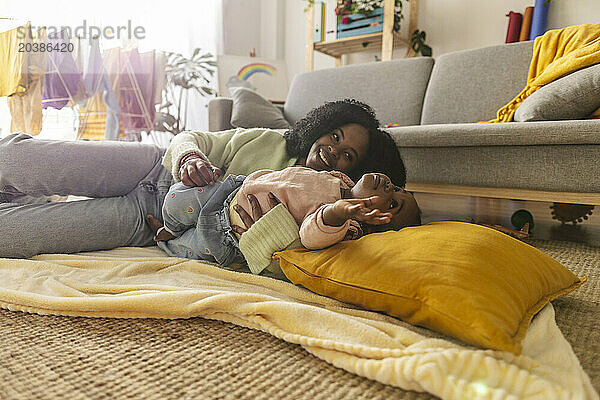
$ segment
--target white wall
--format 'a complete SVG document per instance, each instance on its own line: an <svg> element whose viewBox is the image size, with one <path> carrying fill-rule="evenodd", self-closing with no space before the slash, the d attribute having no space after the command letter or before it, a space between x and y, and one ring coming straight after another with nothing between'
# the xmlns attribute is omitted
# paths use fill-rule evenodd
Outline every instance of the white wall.
<svg viewBox="0 0 600 400"><path fill-rule="evenodd" d="M223 35L223 54L248 56L252 48L256 49L257 53L260 52L261 30L261 1L257 0L223 0L223 22L224 26Z"/></svg>
<svg viewBox="0 0 600 400"><path fill-rule="evenodd" d="M470 0L419 0L419 13L418 28L427 32L427 42L433 49L433 56L435 57L448 52L504 43L508 21L506 14L510 11L523 12L525 7L534 5L534 0L514 0L492 1ZM305 21L304 9L307 2L299 0L286 0L285 53L290 79L296 74L304 71ZM548 28L553 29L585 23L600 23L600 0L552 0L548 17ZM362 63L374 61L374 57L379 52L365 52L353 54L343 57L344 64ZM315 53L314 69L334 67L334 59L319 53ZM399 48L394 51L394 58L404 57L405 49ZM409 5L405 3L405 19L403 25L407 31Z"/></svg>
<svg viewBox="0 0 600 400"><path fill-rule="evenodd" d="M271 59L283 59L285 51L285 2L277 0L261 0L260 48L261 53L256 56Z"/></svg>
<svg viewBox="0 0 600 400"><path fill-rule="evenodd" d="M305 49L305 30L306 24L304 10L307 2L298 0L283 0L286 2L285 7L285 29L284 33L285 39L285 44L284 57L286 61L289 80L291 84L291 78L296 74L304 71Z"/></svg>
<svg viewBox="0 0 600 400"><path fill-rule="evenodd" d="M533 5L534 1L528 0L479 1L460 0L444 1L421 0L419 12L419 27L427 32L428 40L434 51L434 57L447 52L504 43L508 22L506 14L511 11L523 13L525 8ZM548 29L556 29L579 24L600 22L600 2L596 0L553 0L550 4L548 16Z"/></svg>
<svg viewBox="0 0 600 400"><path fill-rule="evenodd" d="M249 56L251 49L255 49L256 57L275 59L283 59L285 50L285 1L275 0L223 0L223 45L219 53L230 55Z"/></svg>

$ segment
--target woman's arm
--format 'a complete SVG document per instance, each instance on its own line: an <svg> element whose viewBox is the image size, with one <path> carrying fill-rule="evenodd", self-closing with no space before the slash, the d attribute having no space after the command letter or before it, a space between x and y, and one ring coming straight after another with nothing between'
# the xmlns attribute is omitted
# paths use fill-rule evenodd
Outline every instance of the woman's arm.
<svg viewBox="0 0 600 400"><path fill-rule="evenodd" d="M177 182L181 180L179 172L182 166L182 159L186 162L195 159L201 159L206 161L218 168L224 167L224 165L220 165L223 160L223 153L226 146L237 131L236 129L219 132L202 132L192 131L182 132L176 135L172 140L164 156L162 163L164 167L170 170Z"/></svg>
<svg viewBox="0 0 600 400"><path fill-rule="evenodd" d="M252 215L240 206L236 206L236 210L244 224L245 228L232 224L232 228L236 233L241 234L239 245L252 273L259 274L265 270L281 277L279 263L271 257L274 252L301 247L298 225L293 217L285 207L273 194L269 192L269 205L272 209L263 216L263 211L255 196L249 194L249 199L251 207L250 211Z"/></svg>
<svg viewBox="0 0 600 400"><path fill-rule="evenodd" d="M232 130L217 132L183 132L174 137L170 146L163 159L163 165L170 170L177 181L181 180L185 184L189 186L202 186L210 182L214 179L211 172L221 168L225 174L247 175L260 169L273 169L277 170L287 167L296 160L289 157L285 149L286 144L283 135L278 131L261 128L246 129L238 128ZM202 166L205 166L205 174L202 174ZM182 159L186 165L182 169Z"/></svg>
<svg viewBox="0 0 600 400"><path fill-rule="evenodd" d="M301 247L298 224L283 204L278 204L253 224L247 231L243 233L240 239L239 244L240 249L245 258L252 273L259 274L273 263L277 263L272 257L273 253L287 249Z"/></svg>

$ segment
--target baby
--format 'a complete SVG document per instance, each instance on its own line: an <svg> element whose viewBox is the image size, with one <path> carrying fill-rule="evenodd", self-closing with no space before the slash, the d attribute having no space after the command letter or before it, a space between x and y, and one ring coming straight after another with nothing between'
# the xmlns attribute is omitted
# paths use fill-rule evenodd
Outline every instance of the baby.
<svg viewBox="0 0 600 400"><path fill-rule="evenodd" d="M189 187L179 183L174 184L167 195L163 207L164 227L153 216L148 216L148 223L155 232L158 245L170 255L216 262L221 265L244 262L243 254L239 251L238 238L231 227L241 221L235 209L238 205L247 210L251 210L249 196L254 195L262 209L269 209L269 197L278 199L287 209L300 227L300 239L304 247L311 249L321 249L344 240L355 239L372 232L399 229L407 226L420 225L420 210L412 194L392 184L386 175L379 173L366 173L356 184L344 174L336 171L317 171L304 167L289 167L280 171L263 170L252 173L248 177L231 175L211 186L199 187Z"/></svg>

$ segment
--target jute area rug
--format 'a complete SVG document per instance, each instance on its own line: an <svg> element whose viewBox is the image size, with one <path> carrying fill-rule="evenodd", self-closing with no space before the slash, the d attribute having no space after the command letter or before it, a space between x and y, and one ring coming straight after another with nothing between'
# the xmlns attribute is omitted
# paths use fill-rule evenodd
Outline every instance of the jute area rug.
<svg viewBox="0 0 600 400"><path fill-rule="evenodd" d="M198 318L186 320L118 319L103 319L45 316L0 310L0 399L225 399L399 399L418 400L435 398L426 394L406 391L362 378L335 367L309 354L299 346L287 343L267 334L226 323ZM552 241L531 241L533 245L560 261L579 276L587 275L589 279L580 289L554 302L558 325L576 353L584 369L589 375L596 390L600 390L600 331L597 326L600 315L600 249L581 244Z"/></svg>

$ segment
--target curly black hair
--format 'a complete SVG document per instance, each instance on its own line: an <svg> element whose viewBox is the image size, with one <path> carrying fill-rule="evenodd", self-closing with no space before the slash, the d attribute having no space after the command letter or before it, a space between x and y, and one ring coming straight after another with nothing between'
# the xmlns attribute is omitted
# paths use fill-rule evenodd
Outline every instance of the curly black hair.
<svg viewBox="0 0 600 400"><path fill-rule="evenodd" d="M356 181L366 172L378 172L386 174L396 186L404 187L406 182L406 172L404 164L393 139L389 134L379 128L379 122L374 111L369 105L354 99L345 99L337 101L328 102L310 111L306 116L299 120L284 134L286 142L286 151L291 156L302 158L307 156L314 142L323 136L347 124L355 123L364 127L369 132L369 147L365 159L352 171L347 172L349 176Z"/></svg>

